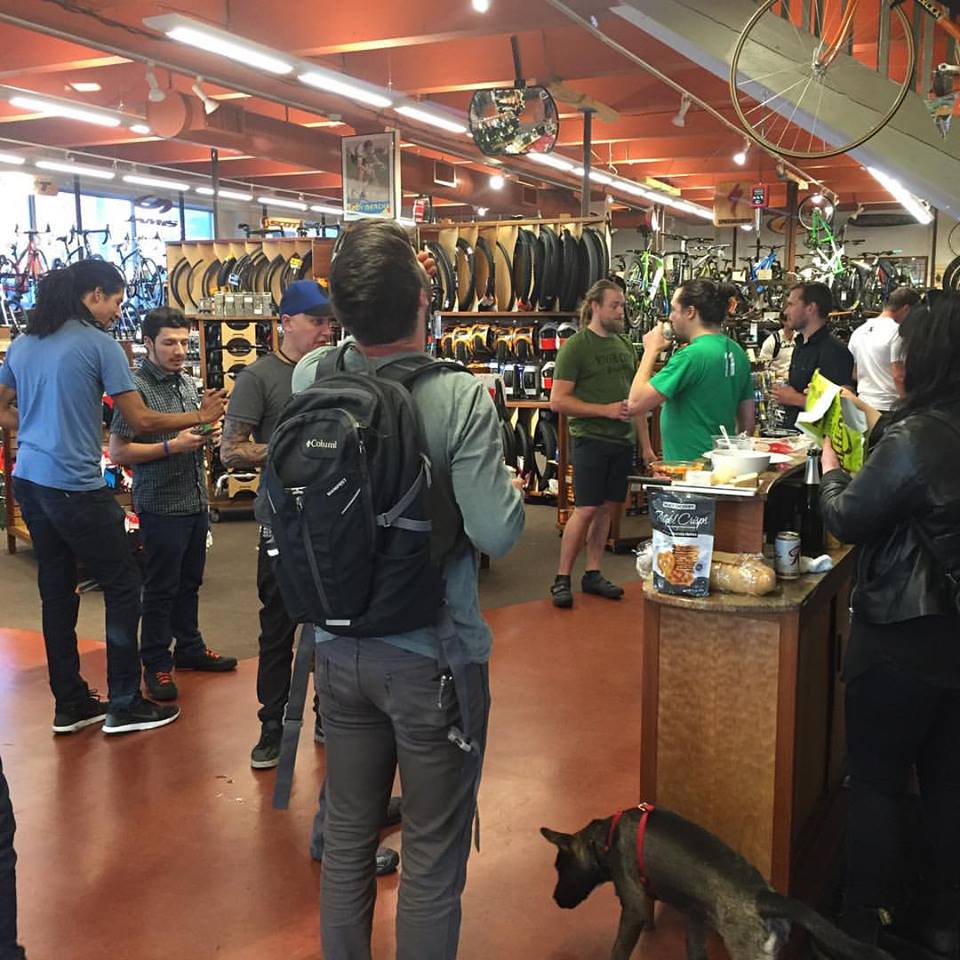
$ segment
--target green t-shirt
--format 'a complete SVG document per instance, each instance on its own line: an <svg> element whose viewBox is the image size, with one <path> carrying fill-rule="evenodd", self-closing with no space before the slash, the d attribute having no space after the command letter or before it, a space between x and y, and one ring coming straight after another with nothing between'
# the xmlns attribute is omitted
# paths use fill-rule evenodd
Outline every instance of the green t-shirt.
<svg viewBox="0 0 960 960"><path fill-rule="evenodd" d="M661 412L661 431L665 459L688 460L701 456L712 447L712 436L718 434L721 423L732 433L736 430L736 415L739 402L754 399L749 360L741 347L725 335L707 334L698 337L685 347L677 351L662 370L651 378L650 384L667 398Z"/></svg>
<svg viewBox="0 0 960 960"><path fill-rule="evenodd" d="M566 341L557 355L554 378L575 383L574 393L577 399L587 403L606 404L627 399L637 366L637 356L634 346L627 337L620 335L600 336L585 327ZM621 421L603 417L588 418L570 417L569 432L572 437L587 437L632 445L636 440L633 420Z"/></svg>

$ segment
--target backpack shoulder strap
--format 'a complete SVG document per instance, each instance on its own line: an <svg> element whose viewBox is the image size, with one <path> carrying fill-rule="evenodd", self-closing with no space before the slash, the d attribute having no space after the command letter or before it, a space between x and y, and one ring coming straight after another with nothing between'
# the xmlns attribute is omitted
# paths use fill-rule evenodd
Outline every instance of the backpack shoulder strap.
<svg viewBox="0 0 960 960"><path fill-rule="evenodd" d="M779 329L778 330L773 332L772 336L774 337L774 348L772 354L772 359L776 359L780 352L782 345L782 341Z"/></svg>
<svg viewBox="0 0 960 960"><path fill-rule="evenodd" d="M442 373L455 372L470 373L465 367L457 362L435 359L426 354L416 356L404 357L380 367L378 373L381 377L398 382L408 390L412 390L413 385L422 377Z"/></svg>
<svg viewBox="0 0 960 960"><path fill-rule="evenodd" d="M314 383L338 372L346 371L346 358L349 353L353 353L360 357L367 363L368 371L372 369L372 365L364 353L358 349L354 341L346 340L337 347L328 351L318 360L315 370Z"/></svg>

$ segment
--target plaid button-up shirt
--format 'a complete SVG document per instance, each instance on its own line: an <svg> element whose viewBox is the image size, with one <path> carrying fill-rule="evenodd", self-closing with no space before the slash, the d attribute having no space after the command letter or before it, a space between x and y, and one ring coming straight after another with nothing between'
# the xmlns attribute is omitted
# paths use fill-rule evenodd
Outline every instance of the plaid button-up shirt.
<svg viewBox="0 0 960 960"><path fill-rule="evenodd" d="M178 454L134 466L133 503L136 511L167 515L190 515L206 509L208 502L204 464L204 446L193 452ZM145 358L134 376L135 384L146 405L156 412L176 413L197 410L201 403L195 380L180 374L167 374ZM137 435L115 407L110 430L125 439L141 443L157 443L174 438L178 432Z"/></svg>

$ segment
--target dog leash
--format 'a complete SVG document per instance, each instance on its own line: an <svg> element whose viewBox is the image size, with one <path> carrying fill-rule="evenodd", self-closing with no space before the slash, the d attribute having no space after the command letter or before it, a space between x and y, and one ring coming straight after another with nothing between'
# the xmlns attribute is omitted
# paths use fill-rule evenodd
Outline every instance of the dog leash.
<svg viewBox="0 0 960 960"><path fill-rule="evenodd" d="M645 871L644 846L645 834L650 813L655 810L655 805L643 802L635 808L628 808L615 813L612 818L607 841L604 850L604 854L609 853L613 846L614 834L623 816L628 810L639 809L641 813L637 828L636 848L637 852L637 862L641 883L646 889L650 883Z"/></svg>

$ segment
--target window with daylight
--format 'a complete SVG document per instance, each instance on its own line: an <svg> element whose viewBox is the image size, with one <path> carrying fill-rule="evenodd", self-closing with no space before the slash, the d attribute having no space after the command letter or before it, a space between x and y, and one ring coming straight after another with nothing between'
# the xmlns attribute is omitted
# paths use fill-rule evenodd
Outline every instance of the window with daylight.
<svg viewBox="0 0 960 960"><path fill-rule="evenodd" d="M30 228L29 215L29 197L32 192L33 178L17 173L2 173L0 177L0 191L3 197L3 202L0 206L0 254L9 257L14 246L21 250L25 243L25 238L15 236L17 228L23 231Z"/></svg>

